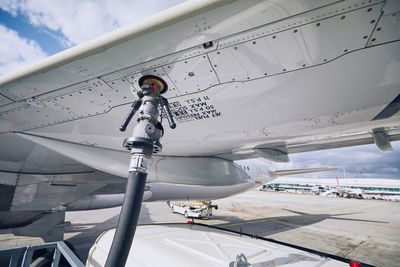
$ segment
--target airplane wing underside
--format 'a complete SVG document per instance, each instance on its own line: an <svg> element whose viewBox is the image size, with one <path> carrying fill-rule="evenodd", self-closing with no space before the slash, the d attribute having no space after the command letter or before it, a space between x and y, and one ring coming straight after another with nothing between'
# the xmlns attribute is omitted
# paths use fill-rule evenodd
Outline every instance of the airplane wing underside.
<svg viewBox="0 0 400 267"><path fill-rule="evenodd" d="M225 197L259 185L229 160L262 157L275 161L288 161L288 154L338 147L374 143L383 151L390 151L390 141L400 140L400 2L395 0L302 0L238 1L196 0L190 1L152 17L135 26L125 28L50 57L39 63L18 72L0 77L0 224L0 228L15 227L38 221L14 233L33 234L56 240L59 236L38 225L47 225L49 229L62 228L65 209L89 209L120 205L123 197L129 154L122 147L122 143L132 129L134 122L125 134L118 129L138 91L138 78L147 74L159 76L168 83L169 89L164 95L169 100L177 126L174 130L169 129L164 119L165 134L161 141L164 150L153 159L146 187L146 198L155 200L178 199L211 199Z"/></svg>
<svg viewBox="0 0 400 267"><path fill-rule="evenodd" d="M218 156L222 158L237 159L250 156L261 156L279 161L287 160L284 154L375 142L377 131L388 141L400 139L399 111L400 107L400 6L397 1L363 0L337 1L305 1L191 1L153 17L136 26L123 29L51 57L38 64L19 72L4 76L0 80L0 138L13 132L22 133L93 147L122 150L122 141L128 135L119 132L118 127L136 95L138 78L145 74L158 75L168 82L169 88L165 95L169 100L178 127L174 130L167 129L162 141L163 147L161 155L182 156Z"/></svg>

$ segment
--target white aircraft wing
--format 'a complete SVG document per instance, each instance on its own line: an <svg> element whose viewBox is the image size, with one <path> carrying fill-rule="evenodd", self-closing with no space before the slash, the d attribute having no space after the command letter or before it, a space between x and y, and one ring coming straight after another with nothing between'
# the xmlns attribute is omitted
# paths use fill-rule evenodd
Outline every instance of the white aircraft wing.
<svg viewBox="0 0 400 267"><path fill-rule="evenodd" d="M149 200L220 198L244 191L257 185L257 181L251 181L247 175L228 160L261 157L275 161L288 161L288 154L329 148L375 143L384 151L391 150L390 141L400 140L400 2L395 0L356 0L342 1L330 0L212 1L199 0L187 2L130 27L125 28L50 57L39 63L17 72L0 77L0 228L22 226L36 221L47 228L32 225L21 232L56 239L48 230L60 226L66 208L87 209L120 205L124 191L129 155L122 147L123 140L129 136L134 124L133 120L126 133L119 132L119 127L139 89L138 78L148 74L159 76L167 82L169 89L164 95L169 100L177 126L173 131L163 121L165 133L161 140L163 147L160 157L154 157L146 187L146 196Z"/></svg>
<svg viewBox="0 0 400 267"><path fill-rule="evenodd" d="M371 143L378 138L384 147L389 141L400 139L400 30L398 1L362 0L340 1L304 1L190 1L152 17L137 25L122 29L50 57L35 65L0 78L0 137L16 132L93 147L122 150L122 141L128 134L118 132L118 127L136 95L138 78L146 74L161 76L168 84L169 89L164 96L169 99L177 125L175 130L167 129L162 141L163 149L160 155L179 156L205 156L216 155L224 158L237 159L252 156L261 156L274 160L286 160L286 154L320 149Z"/></svg>

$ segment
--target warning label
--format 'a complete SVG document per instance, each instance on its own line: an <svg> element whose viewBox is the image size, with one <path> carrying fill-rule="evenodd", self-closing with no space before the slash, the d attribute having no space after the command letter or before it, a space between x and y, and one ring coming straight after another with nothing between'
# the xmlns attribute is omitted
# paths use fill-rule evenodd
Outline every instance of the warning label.
<svg viewBox="0 0 400 267"><path fill-rule="evenodd" d="M199 120L212 118L221 116L221 112L218 112L213 104L211 104L210 98L207 96L201 96L203 97L190 98L190 99L175 101L169 103L174 119L178 122L183 122ZM163 118L166 118L165 114L163 114Z"/></svg>

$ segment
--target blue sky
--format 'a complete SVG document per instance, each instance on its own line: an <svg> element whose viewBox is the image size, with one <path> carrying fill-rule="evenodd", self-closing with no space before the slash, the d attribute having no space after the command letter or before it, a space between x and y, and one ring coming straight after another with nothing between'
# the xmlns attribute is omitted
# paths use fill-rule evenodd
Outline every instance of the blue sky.
<svg viewBox="0 0 400 267"><path fill-rule="evenodd" d="M182 0L171 0L167 1L155 0L120 0L116 1L102 0L55 0L51 1L45 0L0 0L0 75L16 70L25 65L34 63L45 57L56 53L73 46L80 44L118 28L130 25L158 12L182 2Z"/></svg>
<svg viewBox="0 0 400 267"><path fill-rule="evenodd" d="M45 0L36 0L32 1L24 0L0 0L0 75L10 72L68 48L77 45L118 28L130 25L171 6L181 3L183 0L164 1L138 0L134 1L128 0L111 1L105 0L92 1L88 0L55 0L51 1ZM365 177L400 178L400 142L394 142L393 145L396 151L388 154L383 153L374 145L336 149L291 155L291 162L287 164L272 164L274 169L302 168L325 166L335 166L339 168L339 172L326 173L321 176L332 177L343 174L345 168L348 177Z"/></svg>
<svg viewBox="0 0 400 267"><path fill-rule="evenodd" d="M18 13L14 16L10 13L0 8L0 24L9 29L17 32L19 36L25 39L35 40L39 43L44 52L49 55L54 54L61 51L67 47L62 46L60 42L55 36L61 37L60 33L52 31L43 27L36 27L29 22L28 18L20 13Z"/></svg>

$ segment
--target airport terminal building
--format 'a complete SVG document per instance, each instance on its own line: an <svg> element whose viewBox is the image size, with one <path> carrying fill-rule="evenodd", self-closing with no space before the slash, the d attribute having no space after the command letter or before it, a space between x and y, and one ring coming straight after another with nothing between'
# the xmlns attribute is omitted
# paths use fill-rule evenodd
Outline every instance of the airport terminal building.
<svg viewBox="0 0 400 267"><path fill-rule="evenodd" d="M363 196L396 196L400 197L400 179L388 179L366 178L356 178L334 179L303 178L287 178L281 177L265 185L263 189L269 189L277 191L284 191L315 192L322 192L330 190L359 190Z"/></svg>

